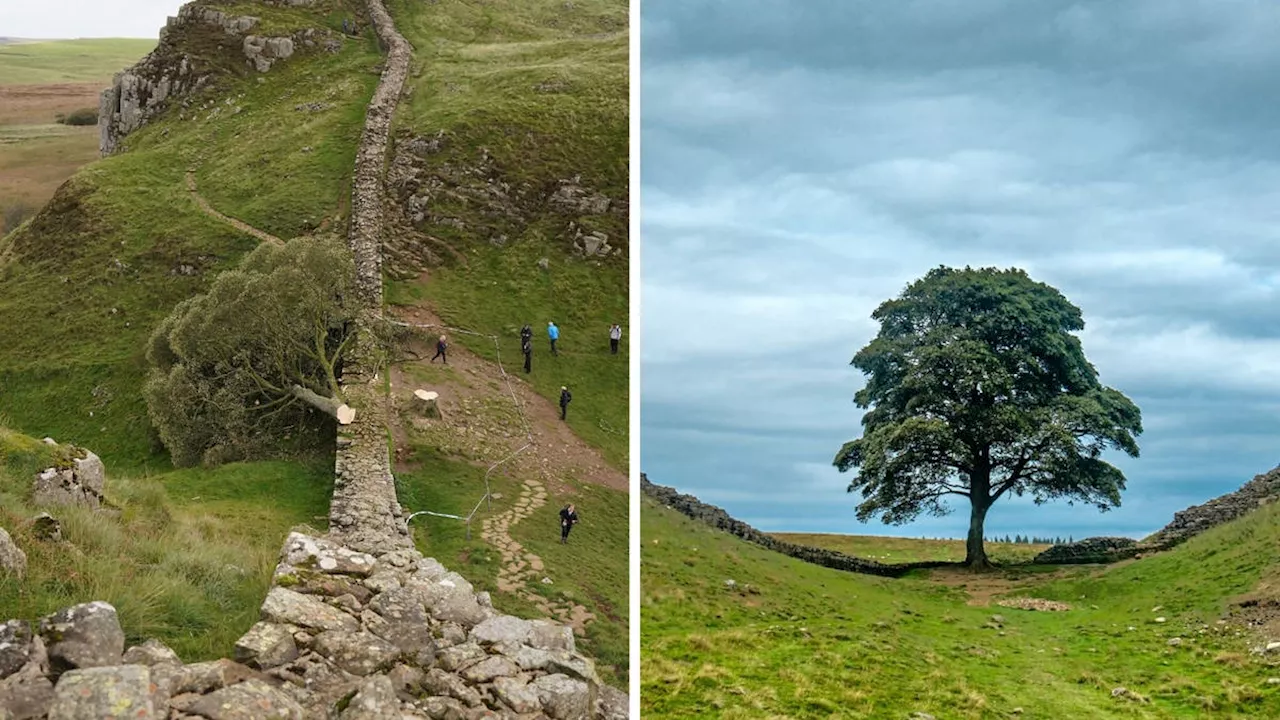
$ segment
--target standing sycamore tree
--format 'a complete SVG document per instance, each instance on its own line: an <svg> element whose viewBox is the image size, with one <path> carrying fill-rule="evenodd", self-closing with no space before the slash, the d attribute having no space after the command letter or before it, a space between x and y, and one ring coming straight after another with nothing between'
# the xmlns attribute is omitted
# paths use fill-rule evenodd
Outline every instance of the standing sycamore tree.
<svg viewBox="0 0 1280 720"><path fill-rule="evenodd" d="M1037 504L1060 498L1097 506L1102 512L1119 505L1126 478L1101 456L1106 449L1117 449L1137 458L1142 415L1136 405L1118 391L1101 385L1074 332L1084 329L1081 312L1056 289L1030 279L1023 270L938 268L907 287L900 297L884 302L871 316L881 324L879 333L850 363L868 376L867 385L855 395L856 404L865 410L862 437L844 444L833 461L841 472L857 470L847 491L863 493L856 515L862 522L879 515L888 524L904 524L925 512L937 516L948 514L947 496L967 498L971 510L965 564L974 568L989 567L982 534L988 509L1003 496L1030 494Z"/></svg>

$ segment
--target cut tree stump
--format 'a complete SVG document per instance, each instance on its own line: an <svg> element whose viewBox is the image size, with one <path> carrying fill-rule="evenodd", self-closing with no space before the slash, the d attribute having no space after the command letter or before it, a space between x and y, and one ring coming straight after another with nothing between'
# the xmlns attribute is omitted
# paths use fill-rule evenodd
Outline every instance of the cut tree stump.
<svg viewBox="0 0 1280 720"><path fill-rule="evenodd" d="M441 415L438 403L439 394L436 392L419 389L414 392L414 396L417 400L416 405L424 416L432 418L440 418Z"/></svg>

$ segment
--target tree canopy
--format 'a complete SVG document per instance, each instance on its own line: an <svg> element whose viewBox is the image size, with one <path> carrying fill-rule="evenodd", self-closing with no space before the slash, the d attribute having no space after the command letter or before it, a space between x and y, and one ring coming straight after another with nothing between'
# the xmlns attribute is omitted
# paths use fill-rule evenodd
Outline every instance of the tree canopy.
<svg viewBox="0 0 1280 720"><path fill-rule="evenodd" d="M152 369L144 390L150 418L176 465L210 464L248 458L278 449L283 440L294 439L325 424L341 402L341 358L353 336L351 326L356 311L351 299L354 273L351 255L339 240L298 237L281 246L263 244L249 254L236 269L220 273L206 293L181 302L153 333L147 354Z"/></svg>
<svg viewBox="0 0 1280 720"><path fill-rule="evenodd" d="M1081 311L1053 287L1033 281L1023 270L937 268L907 287L901 295L880 305L871 316L880 323L879 333L850 363L867 375L867 385L854 396L857 406L865 409L862 437L843 444L833 463L841 471L857 470L848 492L862 491L857 517L863 522L878 515L889 524L904 524L924 513L946 515L948 495L968 498L971 510L966 564L987 566L982 527L989 507L1003 496L1029 494L1038 504L1059 498L1093 505L1104 511L1119 505L1126 477L1101 456L1111 448L1137 458L1141 421L1139 408L1120 392L1102 385L1076 334L1085 327Z"/></svg>

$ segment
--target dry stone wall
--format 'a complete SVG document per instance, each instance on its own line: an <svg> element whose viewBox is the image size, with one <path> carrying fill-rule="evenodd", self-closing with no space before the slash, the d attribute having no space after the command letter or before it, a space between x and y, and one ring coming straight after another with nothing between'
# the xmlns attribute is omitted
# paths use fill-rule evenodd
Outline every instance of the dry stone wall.
<svg viewBox="0 0 1280 720"><path fill-rule="evenodd" d="M387 442L387 399L378 382L379 355L376 351L374 329L380 324L382 309L383 172L392 120L408 71L411 51L380 0L368 0L368 11L380 41L388 51L386 65L367 110L366 121L358 148L352 194L352 211L348 242L355 260L357 296L361 306L356 325L357 343L347 358L342 380L347 403L358 411L354 422L340 430L336 459L335 484L330 513L331 534L357 549L373 552L383 548L411 546L403 510L397 501Z"/></svg>
<svg viewBox="0 0 1280 720"><path fill-rule="evenodd" d="M188 664L156 639L127 649L115 608L104 601L79 604L31 623L15 620L0 624L0 719L98 720L102 718L241 720L264 718L359 720L426 718L449 720L496 718L616 720L627 717L627 696L601 683L592 660L577 653L572 629L548 620L524 620L494 611L487 593L477 593L466 579L410 548L391 551L376 557L303 532L293 532L287 538L258 622L236 643L235 658Z"/></svg>
<svg viewBox="0 0 1280 720"><path fill-rule="evenodd" d="M1052 546L1036 557L1033 562L1051 564L1074 563L1106 563L1168 549L1214 527L1240 518L1280 497L1280 466L1268 472L1258 475L1237 490L1175 513L1173 521L1157 532L1140 541L1124 538L1089 538L1070 544Z"/></svg>
<svg viewBox="0 0 1280 720"><path fill-rule="evenodd" d="M954 563L938 562L928 562L893 564L884 564L848 555L835 551L784 542L759 531L747 524L733 518L721 508L701 502L693 496L679 493L673 488L652 484L642 472L641 479L641 490L666 506L699 521L771 550L790 556L803 561L834 569L881 576L898 577L911 570L945 566Z"/></svg>

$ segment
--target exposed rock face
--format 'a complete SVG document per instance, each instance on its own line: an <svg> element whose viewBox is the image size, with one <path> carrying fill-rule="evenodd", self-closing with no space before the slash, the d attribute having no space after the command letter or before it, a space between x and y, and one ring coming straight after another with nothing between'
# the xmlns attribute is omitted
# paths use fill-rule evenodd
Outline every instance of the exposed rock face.
<svg viewBox="0 0 1280 720"><path fill-rule="evenodd" d="M38 505L81 505L96 509L101 506L106 482L105 468L100 458L88 450L74 449L76 453L83 456L72 459L69 466L48 468L38 473L34 481L33 502Z"/></svg>
<svg viewBox="0 0 1280 720"><path fill-rule="evenodd" d="M113 607L101 602L76 606L41 620L39 632L21 620L0 624L0 717L65 719L202 717L211 720L274 718L361 720L420 718L544 717L559 720L626 719L627 695L601 684L592 661L572 650L572 633L553 622L503 616L482 600L465 579L412 549L393 550L373 560L371 568L317 562L327 556L356 557L360 554L320 538L293 532L285 543L275 575L278 584L263 604L263 618L237 642L237 654L254 668L227 659L184 665L171 650L153 639L121 653L124 641ZM385 588L358 601L346 588L369 583Z"/></svg>
<svg viewBox="0 0 1280 720"><path fill-rule="evenodd" d="M1070 564L1107 563L1131 557L1138 552L1136 540L1123 537L1093 537L1072 543L1055 545L1041 552L1032 561L1039 564Z"/></svg>
<svg viewBox="0 0 1280 720"><path fill-rule="evenodd" d="M272 37L249 34L259 23L258 17L233 15L189 2L180 8L177 16L170 17L161 32L157 47L135 65L115 75L111 88L104 90L100 98L99 117L100 153L105 156L117 151L122 139L176 102L187 104L187 99L221 74L251 69L265 73L277 62L292 57L300 46L311 47L322 46L330 52L341 48L341 41L330 31L312 28L284 37ZM281 0L273 4L292 5L310 5L313 0Z"/></svg>
<svg viewBox="0 0 1280 720"><path fill-rule="evenodd" d="M1266 473L1258 475L1236 491L1215 498L1201 505L1190 507L1175 514L1172 522L1140 543L1139 551L1167 549L1211 528L1234 520L1280 497L1280 466Z"/></svg>
<svg viewBox="0 0 1280 720"><path fill-rule="evenodd" d="M0 528L0 573L10 573L21 577L25 575L27 564L27 559L24 551L19 548L5 529Z"/></svg>
<svg viewBox="0 0 1280 720"><path fill-rule="evenodd" d="M954 563L938 562L926 562L895 564L884 564L847 555L831 550L798 545L781 541L757 530L747 524L732 518L721 508L703 503L693 496L678 493L674 488L652 484L642 472L641 479L641 490L666 506L683 514L751 542L801 560L833 569L883 576L897 577L913 569L945 566Z"/></svg>

